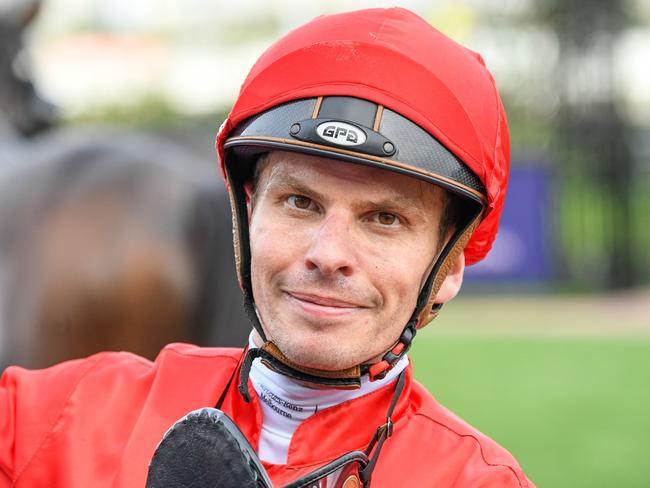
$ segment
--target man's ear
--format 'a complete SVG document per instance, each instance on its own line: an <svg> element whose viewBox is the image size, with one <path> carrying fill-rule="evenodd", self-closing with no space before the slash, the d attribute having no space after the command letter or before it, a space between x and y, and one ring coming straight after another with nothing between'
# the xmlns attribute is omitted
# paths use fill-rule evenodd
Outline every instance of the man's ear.
<svg viewBox="0 0 650 488"><path fill-rule="evenodd" d="M461 252L451 267L436 296L435 301L436 304L442 304L454 298L458 293L461 287L463 280L465 265L464 253Z"/></svg>
<svg viewBox="0 0 650 488"><path fill-rule="evenodd" d="M248 221L250 225L250 223L252 211L251 200L252 202L253 185L252 181L249 180L243 183L245 184L243 185L246 198L246 202L248 217Z"/></svg>

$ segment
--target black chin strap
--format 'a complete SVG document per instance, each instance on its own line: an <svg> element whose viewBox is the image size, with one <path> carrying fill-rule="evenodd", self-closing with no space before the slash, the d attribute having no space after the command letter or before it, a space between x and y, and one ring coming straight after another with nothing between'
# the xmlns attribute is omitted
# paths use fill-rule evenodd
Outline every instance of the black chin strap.
<svg viewBox="0 0 650 488"><path fill-rule="evenodd" d="M254 359L260 358L265 365L271 369L285 376L302 382L342 389L355 389L361 387L360 375L344 378L339 377L334 373L331 378L316 375L301 371L294 368L277 359L277 357L269 352L266 348L269 342L262 348L252 348L247 351L243 360L239 379L238 390L246 402L251 402L251 396L248 387L248 380Z"/></svg>
<svg viewBox="0 0 650 488"><path fill-rule="evenodd" d="M258 348L252 348L247 351L244 357L241 368L238 386L238 390L239 392L247 403L251 403L251 396L248 387L248 381L253 362L257 358L262 356L263 351Z"/></svg>
<svg viewBox="0 0 650 488"><path fill-rule="evenodd" d="M254 328L259 334L263 341L267 342L266 336L262 327L258 316L256 310L255 306L254 301L251 294L245 289L243 289L244 299L244 310L248 317L250 322Z"/></svg>
<svg viewBox="0 0 650 488"><path fill-rule="evenodd" d="M363 365L355 371L347 370L345 376L336 371L323 371L291 366L290 362L272 342L267 342L260 348L250 348L244 355L239 377L238 390L246 402L251 402L251 396L248 387L248 381L254 359L260 358L267 367L283 375L301 382L341 389L355 389L361 387L361 376L367 374L371 382L383 378L400 360L408 351L417 332L415 319L411 319L404 329L396 345L384 355L381 361L371 364Z"/></svg>

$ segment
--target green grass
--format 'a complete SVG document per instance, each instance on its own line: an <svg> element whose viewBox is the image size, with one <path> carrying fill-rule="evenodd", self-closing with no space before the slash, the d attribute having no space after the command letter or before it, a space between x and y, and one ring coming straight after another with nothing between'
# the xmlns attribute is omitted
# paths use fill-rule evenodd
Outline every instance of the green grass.
<svg viewBox="0 0 650 488"><path fill-rule="evenodd" d="M426 328L418 337L412 350L416 376L443 404L504 446L515 455L527 474L539 487L568 488L650 487L650 339L646 337L631 338L619 337L512 337L502 336L473 338L463 334L456 337Z"/></svg>

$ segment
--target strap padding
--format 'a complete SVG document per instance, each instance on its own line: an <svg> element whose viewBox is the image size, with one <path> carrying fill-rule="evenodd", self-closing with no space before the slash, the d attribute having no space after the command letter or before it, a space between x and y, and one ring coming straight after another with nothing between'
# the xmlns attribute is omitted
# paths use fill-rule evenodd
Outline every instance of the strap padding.
<svg viewBox="0 0 650 488"><path fill-rule="evenodd" d="M433 285L426 304L421 311L417 321L417 328L420 329L430 322L436 317L440 307L436 307L435 300L440 289L449 271L459 257L476 228L480 222L482 213L478 213L470 224L465 229L453 245L453 246L443 259L434 278Z"/></svg>
<svg viewBox="0 0 650 488"><path fill-rule="evenodd" d="M269 341L262 346L263 350L267 352L280 362L293 369L311 376L330 379L358 379L360 376L360 366L356 366L346 369L333 371L329 370L323 370L314 368L310 368L299 365L287 358L273 342Z"/></svg>

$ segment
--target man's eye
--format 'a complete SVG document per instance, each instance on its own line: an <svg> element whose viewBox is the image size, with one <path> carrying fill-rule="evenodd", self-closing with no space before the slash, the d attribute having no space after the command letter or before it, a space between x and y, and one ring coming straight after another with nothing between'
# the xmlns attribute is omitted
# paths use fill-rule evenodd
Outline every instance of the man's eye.
<svg viewBox="0 0 650 488"><path fill-rule="evenodd" d="M382 212L382 213L377 214L377 219L378 223L383 224L381 225L391 226L399 223L399 220L397 216L393 214L389 213Z"/></svg>
<svg viewBox="0 0 650 488"><path fill-rule="evenodd" d="M307 197L299 195L293 195L288 198L290 204L299 209L308 209L312 204L312 200Z"/></svg>

